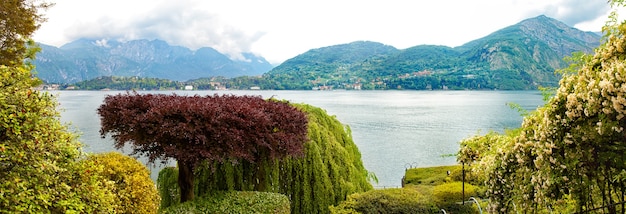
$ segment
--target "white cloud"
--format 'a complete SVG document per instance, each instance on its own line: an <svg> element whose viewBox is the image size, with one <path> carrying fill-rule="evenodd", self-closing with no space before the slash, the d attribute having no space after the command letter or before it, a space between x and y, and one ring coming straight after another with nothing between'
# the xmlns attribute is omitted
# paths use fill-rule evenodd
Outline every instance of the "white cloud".
<svg viewBox="0 0 626 214"><path fill-rule="evenodd" d="M610 8L605 1L571 0L558 0L552 1L532 0L420 1L398 0L347 0L335 1L327 0L305 1L271 0L262 1L246 0L217 1L187 0L176 1L166 0L149 1L145 0L124 1L120 0L58 0L53 8L46 12L49 22L45 23L35 36L36 41L59 46L76 39L85 37L96 39L162 39L171 44L184 46L194 49L201 47L210 47L236 58L243 52L253 52L263 56L272 62L278 63L310 49L360 40L375 41L401 48L424 44L458 46L525 19L544 14L585 30L599 31Z"/></svg>

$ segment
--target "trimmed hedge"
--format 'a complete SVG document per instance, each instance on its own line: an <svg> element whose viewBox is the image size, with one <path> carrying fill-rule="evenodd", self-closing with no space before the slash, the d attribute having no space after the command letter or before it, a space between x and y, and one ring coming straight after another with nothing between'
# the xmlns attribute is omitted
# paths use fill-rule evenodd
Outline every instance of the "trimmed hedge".
<svg viewBox="0 0 626 214"><path fill-rule="evenodd" d="M411 188L396 188L392 189L373 190L363 193L358 193L350 195L346 201L344 201L337 206L331 206L330 209L331 213L341 214L348 213L420 213L435 213L439 210L434 203L428 201L418 190Z"/></svg>
<svg viewBox="0 0 626 214"><path fill-rule="evenodd" d="M169 207L160 212L165 214L182 213L189 214L198 213L237 213L241 214L254 213L265 213L286 214L290 213L290 203L288 197L282 194L265 192L255 192L247 191L243 192L233 191L228 192L218 192L212 195L207 195L202 197L198 197L192 201L187 202Z"/></svg>
<svg viewBox="0 0 626 214"><path fill-rule="evenodd" d="M477 187L471 184L465 183L465 199L463 199L463 186L462 182L450 182L452 183L447 183L435 186L433 190L433 200L438 204L445 204L459 202L466 200L470 197L476 196Z"/></svg>

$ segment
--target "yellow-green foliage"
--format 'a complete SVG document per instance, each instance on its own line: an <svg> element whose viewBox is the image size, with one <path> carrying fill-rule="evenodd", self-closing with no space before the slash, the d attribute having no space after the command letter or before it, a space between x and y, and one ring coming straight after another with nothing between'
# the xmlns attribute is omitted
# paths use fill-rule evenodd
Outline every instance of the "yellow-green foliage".
<svg viewBox="0 0 626 214"><path fill-rule="evenodd" d="M447 183L435 186L433 189L433 200L438 204L448 204L457 202L461 202L470 198L468 197L473 197L477 196L476 193L477 187L473 185L465 183L464 185L465 191L465 198L463 198L463 182L450 182L452 183Z"/></svg>
<svg viewBox="0 0 626 214"><path fill-rule="evenodd" d="M367 191L373 189L368 180L368 173L363 166L360 153L355 143L353 142L349 128L343 125L334 117L327 114L323 109L303 104L297 104L298 108L307 113L309 121L308 134L309 141L305 143L304 157L290 157L275 163L251 163L243 161L234 160L230 162L214 163L198 168L194 185L197 196L211 194L216 191L226 191L230 190L245 191L255 190L261 185L265 187L265 191L282 193L288 196L292 202L291 207L293 213L329 213L328 207L337 204L345 199L349 194ZM163 199L163 208L176 203L175 195L176 189L173 177L176 173L172 171L165 172L161 171L157 182ZM265 172L265 178L260 179L254 173L260 166ZM258 184L264 180L265 184Z"/></svg>
<svg viewBox="0 0 626 214"><path fill-rule="evenodd" d="M96 174L112 185L115 196L115 202L116 204L115 213L155 213L159 207L160 198L154 183L152 182L148 168L136 159L117 152L110 152L108 153L90 155L84 162L95 165L94 171L90 172Z"/></svg>
<svg viewBox="0 0 626 214"><path fill-rule="evenodd" d="M217 192L212 194L197 198L192 201L169 207L161 211L161 213L169 213L173 214L178 213L185 213L183 214L196 213L200 214L209 213L227 213L250 214L263 213L282 214L286 214L290 213L290 206L289 199L284 195L276 193L260 192L244 192L233 191L229 192Z"/></svg>
<svg viewBox="0 0 626 214"><path fill-rule="evenodd" d="M61 124L56 108L57 104L55 99L50 94L38 92L31 88L40 82L31 77L30 66L7 67L0 65L0 212L15 213L71 212L95 213L100 212L107 213L113 209L111 203L114 199L106 184L89 174L84 174L92 167L76 162L81 155L80 148L76 135L68 131L67 127Z"/></svg>
<svg viewBox="0 0 626 214"><path fill-rule="evenodd" d="M420 192L413 188L395 188L393 189L373 190L362 193L356 193L348 196L348 199L342 202L337 206L331 206L330 209L331 213L343 214L344 213L435 213L440 210L432 203L428 201Z"/></svg>

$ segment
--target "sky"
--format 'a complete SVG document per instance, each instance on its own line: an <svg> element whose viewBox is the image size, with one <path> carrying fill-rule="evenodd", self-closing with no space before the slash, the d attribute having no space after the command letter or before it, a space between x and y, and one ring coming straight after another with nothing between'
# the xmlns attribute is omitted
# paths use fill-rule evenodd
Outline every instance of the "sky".
<svg viewBox="0 0 626 214"><path fill-rule="evenodd" d="M96 39L105 42L114 40L121 41L140 39L158 39L194 50L203 47L211 47L235 59L241 59L241 52L250 52L263 57L274 65L312 49L358 41L374 41L402 49L424 44L456 47L526 19L542 15L554 18L581 30L599 32L612 9L606 0L372 0L164 0L48 0L56 5L43 12L48 19L34 35L35 41L58 47L80 38Z"/></svg>

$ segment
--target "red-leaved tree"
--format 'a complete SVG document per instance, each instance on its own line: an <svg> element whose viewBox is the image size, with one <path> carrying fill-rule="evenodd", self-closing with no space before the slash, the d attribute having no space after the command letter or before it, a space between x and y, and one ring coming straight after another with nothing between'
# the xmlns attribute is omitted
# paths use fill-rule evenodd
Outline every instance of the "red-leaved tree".
<svg viewBox="0 0 626 214"><path fill-rule="evenodd" d="M182 96L176 95L127 93L107 96L98 110L101 120L101 132L102 138L110 134L115 141L115 148L121 148L130 142L134 154L146 155L151 163L159 159L173 158L178 162L179 170L178 182L181 192L181 203L193 199L193 169L203 161L215 162L244 160L252 163L264 161L271 161L291 155L302 155L303 145L307 139L307 117L303 112L285 102L263 99L259 96L216 95L212 96Z"/></svg>

